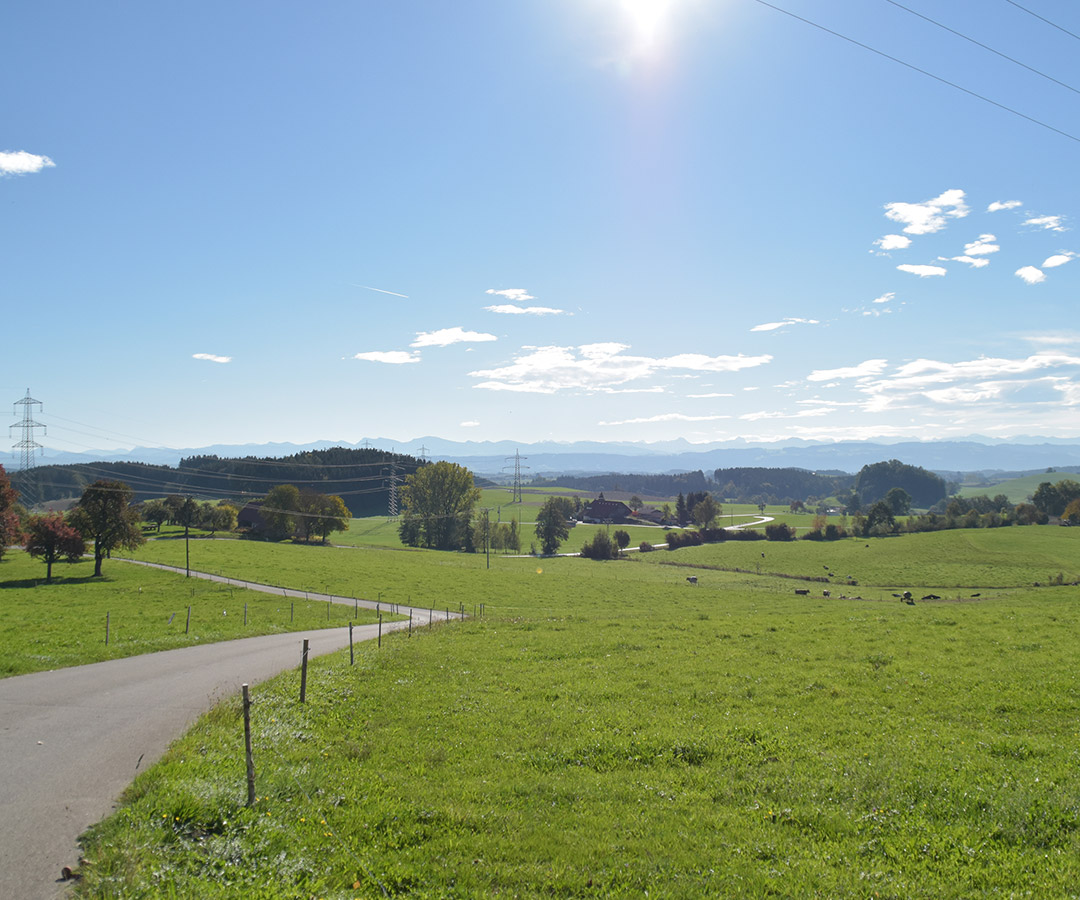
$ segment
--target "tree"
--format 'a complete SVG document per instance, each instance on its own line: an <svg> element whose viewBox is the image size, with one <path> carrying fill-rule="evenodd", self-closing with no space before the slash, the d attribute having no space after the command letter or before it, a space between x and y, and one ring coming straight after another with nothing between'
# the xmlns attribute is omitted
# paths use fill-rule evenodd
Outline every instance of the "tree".
<svg viewBox="0 0 1080 900"><path fill-rule="evenodd" d="M1073 525L1080 525L1080 497L1071 501L1065 508L1062 515L1062 519Z"/></svg>
<svg viewBox="0 0 1080 900"><path fill-rule="evenodd" d="M318 508L318 516L314 530L315 534L319 535L325 545L328 541L330 533L348 530L351 519L351 513L341 496L328 494L319 494L320 500Z"/></svg>
<svg viewBox="0 0 1080 900"><path fill-rule="evenodd" d="M1063 479L1055 484L1044 482L1040 484L1032 498L1032 502L1040 511L1052 516L1061 516L1068 505L1074 499L1080 497L1080 483L1067 479Z"/></svg>
<svg viewBox="0 0 1080 900"><path fill-rule="evenodd" d="M901 487L893 487L885 495L884 500L889 506L895 516L906 515L910 513L912 499L910 494Z"/></svg>
<svg viewBox="0 0 1080 900"><path fill-rule="evenodd" d="M160 532L161 526L170 519L170 512L163 499L155 499L145 502L142 506L142 516L143 520L154 525L156 531Z"/></svg>
<svg viewBox="0 0 1080 900"><path fill-rule="evenodd" d="M114 549L134 549L145 542L138 513L130 504L133 493L132 489L124 482L99 480L86 488L78 504L72 512L68 521L86 540L94 542L95 577L102 576L102 559Z"/></svg>
<svg viewBox="0 0 1080 900"><path fill-rule="evenodd" d="M289 484L276 485L269 492L259 510L264 523L266 536L269 540L280 541L292 536L296 530L297 514L300 508L300 491L296 486Z"/></svg>
<svg viewBox="0 0 1080 900"><path fill-rule="evenodd" d="M620 529L614 532L612 536L615 543L620 551L624 550L630 543L630 536L627 531Z"/></svg>
<svg viewBox="0 0 1080 900"><path fill-rule="evenodd" d="M547 556L556 553L561 542L569 537L569 528L568 521L572 515L572 505L568 498L552 496L547 499L536 516L535 532L541 543L542 553Z"/></svg>
<svg viewBox="0 0 1080 900"><path fill-rule="evenodd" d="M456 550L472 544L470 526L473 510L480 497L480 489L475 487L472 472L465 467L445 461L439 461L422 467L407 477L401 490L404 512L399 534L404 543L439 550Z"/></svg>
<svg viewBox="0 0 1080 900"><path fill-rule="evenodd" d="M864 466L855 478L855 490L864 505L870 505L884 498L890 489L896 487L902 488L910 495L912 504L921 508L929 508L947 495L947 484L943 478L920 467L909 465L894 459Z"/></svg>
<svg viewBox="0 0 1080 900"><path fill-rule="evenodd" d="M633 495L628 502L628 505L632 511L638 511L645 505L639 496Z"/></svg>
<svg viewBox="0 0 1080 900"><path fill-rule="evenodd" d="M212 536L219 530L228 532L234 530L237 524L239 511L236 507L226 503L220 503L215 506L208 503L203 506L199 523L201 527L211 531Z"/></svg>
<svg viewBox="0 0 1080 900"><path fill-rule="evenodd" d="M20 522L18 512L18 493L10 486L10 481L2 464L0 464L0 560L8 546L19 543L21 537Z"/></svg>
<svg viewBox="0 0 1080 900"><path fill-rule="evenodd" d="M594 534L592 539L583 545L581 551L581 556L588 559L601 560L615 559L619 557L620 551L616 544L605 530L599 530Z"/></svg>
<svg viewBox="0 0 1080 900"><path fill-rule="evenodd" d="M507 532L504 538L504 549L516 553L520 553L521 549L521 543L518 523L516 519L511 519Z"/></svg>
<svg viewBox="0 0 1080 900"><path fill-rule="evenodd" d="M720 514L720 508L710 494L706 494L704 498L696 503L694 507L694 520L702 530L708 530L712 525Z"/></svg>
<svg viewBox="0 0 1080 900"><path fill-rule="evenodd" d="M31 557L41 557L47 567L46 583L51 583L52 563L61 561L78 562L86 551L85 541L79 532L65 522L63 516L57 512L51 514L31 518L28 525L25 548Z"/></svg>
<svg viewBox="0 0 1080 900"><path fill-rule="evenodd" d="M867 514L864 534L870 535L878 535L892 533L895 529L895 522L892 508L886 501L880 500L871 507Z"/></svg>
<svg viewBox="0 0 1080 900"><path fill-rule="evenodd" d="M689 520L689 515L684 495L681 491L678 495L676 503L676 517L679 527L685 527Z"/></svg>

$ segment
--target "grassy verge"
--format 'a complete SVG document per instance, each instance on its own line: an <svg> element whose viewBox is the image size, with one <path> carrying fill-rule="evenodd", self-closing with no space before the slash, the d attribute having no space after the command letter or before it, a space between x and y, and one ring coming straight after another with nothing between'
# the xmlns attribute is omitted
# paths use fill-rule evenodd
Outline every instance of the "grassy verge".
<svg viewBox="0 0 1080 900"><path fill-rule="evenodd" d="M55 565L53 583L44 583L45 566L22 551L10 551L0 565L0 640L5 648L0 660L0 676L11 676L192 645L258 635L345 625L353 616L353 608L334 604L328 611L326 603L293 601L259 592L244 590L113 560L106 563L102 578L93 578L93 561ZM356 622L375 621L375 613L360 609ZM109 621L109 644L105 644L106 616ZM190 626L187 620L188 605L192 608ZM182 565L183 543L179 544Z"/></svg>
<svg viewBox="0 0 1080 900"><path fill-rule="evenodd" d="M355 668L341 654L314 660L306 706L297 705L294 672L255 689L254 721L258 803L245 809L243 737L236 700L221 705L132 786L123 810L91 833L81 896L327 898L383 896L777 896L884 897L1067 896L1080 889L1080 674L1080 604L1075 589L990 589L977 602L903 604L795 598L789 580L715 570L694 589L671 567L639 562L501 560L488 571L475 557L447 554L338 551L302 558L325 578L395 581L438 594L448 605L486 599L488 616L365 648ZM975 585L991 554L1001 556L993 583L1025 583L1040 540L1047 560L1067 552L1054 529L1007 529L1009 541L983 531L964 544L947 534L907 536L897 543L910 568ZM272 556L229 557L229 566L267 566L303 577L298 556L279 546ZM897 565L879 540L865 564L866 577L889 582ZM692 561L737 547L724 545L643 556ZM807 559L777 555L775 570L796 575ZM806 545L823 553L868 553L863 542L846 547Z"/></svg>

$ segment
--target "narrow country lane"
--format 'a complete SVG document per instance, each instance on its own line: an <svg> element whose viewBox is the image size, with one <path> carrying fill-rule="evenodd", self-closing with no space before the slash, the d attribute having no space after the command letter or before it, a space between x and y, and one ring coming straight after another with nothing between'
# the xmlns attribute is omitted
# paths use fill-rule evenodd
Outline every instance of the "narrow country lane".
<svg viewBox="0 0 1080 900"><path fill-rule="evenodd" d="M121 792L137 774L158 760L170 743L200 716L246 683L254 684L300 664L303 638L309 640L309 657L348 647L347 627L249 638L196 646L15 677L0 680L0 875L0 898L16 900L50 900L65 892L60 876L63 866L75 867L78 860L77 835L112 811ZM415 626L457 617L456 613L395 607L403 616L413 613ZM375 639L379 625L354 626L354 641ZM353 598L310 595L311 599L353 604ZM382 624L384 632L409 627L409 620ZM288 591L287 595L305 596L304 592ZM280 593L283 588L260 587Z"/></svg>

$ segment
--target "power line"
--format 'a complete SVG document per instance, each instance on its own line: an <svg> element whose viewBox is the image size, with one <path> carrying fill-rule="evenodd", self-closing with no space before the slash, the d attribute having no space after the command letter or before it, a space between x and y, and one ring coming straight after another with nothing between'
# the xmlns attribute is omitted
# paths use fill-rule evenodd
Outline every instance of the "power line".
<svg viewBox="0 0 1080 900"><path fill-rule="evenodd" d="M1080 138L1074 135L960 85L857 40L776 5L763 0L754 0L759 4L809 25L817 29L868 51L921 74L1007 112L1060 135L1080 144Z"/></svg>
<svg viewBox="0 0 1080 900"><path fill-rule="evenodd" d="M1054 28L1080 41L1080 36L1031 10L1012 0L1005 0L1018 9L1040 20Z"/></svg>
<svg viewBox="0 0 1080 900"><path fill-rule="evenodd" d="M1080 90L985 44L967 35L893 0L884 1L942 29L1025 69L1075 93L1080 94Z"/></svg>

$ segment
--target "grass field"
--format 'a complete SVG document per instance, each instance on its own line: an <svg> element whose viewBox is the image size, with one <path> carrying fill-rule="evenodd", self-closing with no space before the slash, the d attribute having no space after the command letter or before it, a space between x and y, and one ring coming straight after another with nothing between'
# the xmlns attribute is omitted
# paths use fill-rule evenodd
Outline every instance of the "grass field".
<svg viewBox="0 0 1080 900"><path fill-rule="evenodd" d="M1056 472L1054 473L1038 473L987 485L965 485L960 488L959 495L966 498L985 495L991 497L1003 493L1012 504L1029 501L1041 483L1046 482L1055 483L1067 479L1080 482L1080 475L1066 472Z"/></svg>
<svg viewBox="0 0 1080 900"><path fill-rule="evenodd" d="M1063 897L1080 893L1080 591L1074 587L1032 588L1046 570L1077 568L1080 531L1032 527L820 544L727 544L645 554L628 561L498 559L486 570L482 556L382 550L339 550L215 541L203 551L238 576L270 569L284 583L329 581L342 591L409 593L438 606L486 604L486 616L365 649L354 669L341 654L316 660L318 691L299 706L292 672L255 689L254 721L258 802L245 809L242 729L235 699L216 709L133 786L122 809L90 835L80 896L297 898L522 896ZM864 585L988 587L977 601L904 604L794 596L791 578L684 567L725 565L762 552L776 575L815 575L826 565L852 569ZM165 544L141 551L156 557L172 552Z"/></svg>
<svg viewBox="0 0 1080 900"><path fill-rule="evenodd" d="M326 603L290 600L112 560L105 561L102 578L93 578L93 561L53 565L53 583L45 584L45 566L22 551L9 551L0 564L0 637L5 649L0 659L0 676L10 676L203 643L298 630L341 626L352 620L354 608L334 604L328 612ZM357 623L375 622L375 612L362 609L357 614ZM183 542L164 542L180 549L179 564L183 565ZM109 644L105 644L106 615L109 619ZM187 620L188 605L192 609L190 626Z"/></svg>

